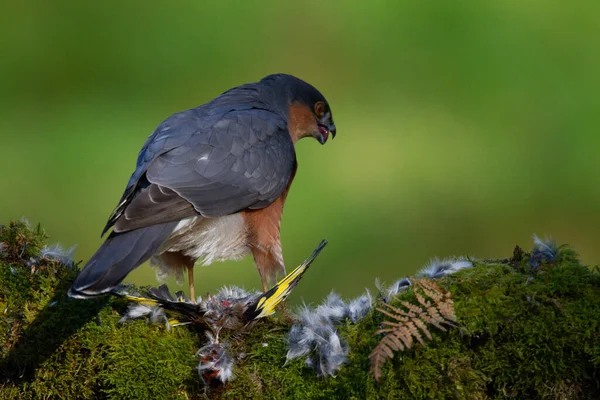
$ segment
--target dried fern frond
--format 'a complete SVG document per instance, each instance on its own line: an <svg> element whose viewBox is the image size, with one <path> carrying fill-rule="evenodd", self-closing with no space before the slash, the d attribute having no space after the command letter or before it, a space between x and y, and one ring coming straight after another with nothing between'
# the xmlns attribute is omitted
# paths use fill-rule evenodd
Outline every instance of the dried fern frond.
<svg viewBox="0 0 600 400"><path fill-rule="evenodd" d="M400 304L405 310L387 303L383 303L383 307L376 309L392 320L383 320L384 328L378 330L375 335L386 334L369 355L371 362L371 372L376 381L380 380L383 366L387 360L393 358L394 353L412 348L415 340L421 344L426 345L423 336L432 341L432 336L428 326L433 326L442 331L446 331L445 325L454 327L457 320L450 292L444 290L430 280L426 279L412 279L412 289L418 304L414 304L406 301L401 301Z"/></svg>

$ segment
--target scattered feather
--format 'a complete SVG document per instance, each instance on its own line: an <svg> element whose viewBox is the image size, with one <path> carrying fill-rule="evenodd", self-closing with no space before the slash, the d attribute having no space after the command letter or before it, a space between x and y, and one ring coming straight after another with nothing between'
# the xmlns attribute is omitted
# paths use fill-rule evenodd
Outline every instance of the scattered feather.
<svg viewBox="0 0 600 400"><path fill-rule="evenodd" d="M558 254L558 248L554 240L547 238L544 240L540 239L537 235L533 235L534 242L534 246L531 253L531 257L529 261L529 266L535 269L539 267L543 264L551 263L551 262L555 261Z"/></svg>
<svg viewBox="0 0 600 400"><path fill-rule="evenodd" d="M152 323L158 324L159 323L164 323L167 329L170 330L171 325L167 316L165 312L161 307L138 303L134 303L129 305L126 312L119 321L119 323L124 323L129 320L137 319L141 317L148 317Z"/></svg>
<svg viewBox="0 0 600 400"><path fill-rule="evenodd" d="M313 330L302 325L294 324L290 330L287 338L288 346L288 350L286 358L286 361L307 355L311 350L313 348L314 334Z"/></svg>
<svg viewBox="0 0 600 400"><path fill-rule="evenodd" d="M428 265L421 269L416 275L419 278L427 277L433 279L439 279L443 277L457 272L463 269L474 267L472 263L464 258L460 257L458 258L446 259L440 260L436 258L430 261Z"/></svg>
<svg viewBox="0 0 600 400"><path fill-rule="evenodd" d="M24 216L22 216L19 221L25 225L27 229L31 229L31 225L29 220Z"/></svg>
<svg viewBox="0 0 600 400"><path fill-rule="evenodd" d="M318 351L319 357L319 363L318 370L321 376L335 376L335 373L340 369L341 365L347 361L348 347L347 343L343 342L335 329L328 331L328 336L324 337L324 341L319 347Z"/></svg>
<svg viewBox="0 0 600 400"><path fill-rule="evenodd" d="M372 298L369 291L367 289L366 293L349 302L347 306L348 308L347 314L350 319L353 323L356 323L363 318L368 314L372 307Z"/></svg>
<svg viewBox="0 0 600 400"><path fill-rule="evenodd" d="M230 353L230 347L228 343L219 343L214 336L208 334L209 343L198 350L195 356L200 358L200 362L197 367L198 372L200 377L207 386L213 387L217 385L225 383L234 378L233 371L234 360Z"/></svg>
<svg viewBox="0 0 600 400"><path fill-rule="evenodd" d="M240 300L245 299L250 296L254 296L259 294L258 292L254 291L249 292L242 288L235 286L225 286L220 289L215 296L220 299L229 300Z"/></svg>
<svg viewBox="0 0 600 400"><path fill-rule="evenodd" d="M41 250L40 257L46 259L53 260L65 265L71 265L75 262L73 258L75 250L77 246L75 245L65 250L61 245L56 243L50 246L45 245Z"/></svg>
<svg viewBox="0 0 600 400"><path fill-rule="evenodd" d="M383 298L385 302L390 302L392 298L402 291L406 290L411 284L410 280L407 278L401 278L392 284L390 287L386 288L380 282L377 278L374 284Z"/></svg>
<svg viewBox="0 0 600 400"><path fill-rule="evenodd" d="M338 294L331 292L327 297L323 303L317 308L316 313L319 318L327 320L331 323L335 323L339 321L347 316L347 306Z"/></svg>
<svg viewBox="0 0 600 400"><path fill-rule="evenodd" d="M305 361L305 364L316 370L320 376L334 376L341 366L347 360L348 348L347 344L341 340L333 325L327 324L317 326L296 328L304 331L300 335L300 340L304 345L293 345L288 351L287 360L293 359L301 356L308 355Z"/></svg>
<svg viewBox="0 0 600 400"><path fill-rule="evenodd" d="M128 320L135 319L151 314L155 307L150 306L143 304L130 304L126 312L120 320L119 322L122 323Z"/></svg>
<svg viewBox="0 0 600 400"><path fill-rule="evenodd" d="M286 357L286 362L292 359L306 356L305 364L316 370L321 376L334 376L347 359L348 346L339 336L335 327L348 318L354 323L365 317L371 308L372 300L369 291L347 303L342 300L340 296L332 291L321 304L312 309L305 305L297 312L296 322L291 328L287 338L288 350Z"/></svg>

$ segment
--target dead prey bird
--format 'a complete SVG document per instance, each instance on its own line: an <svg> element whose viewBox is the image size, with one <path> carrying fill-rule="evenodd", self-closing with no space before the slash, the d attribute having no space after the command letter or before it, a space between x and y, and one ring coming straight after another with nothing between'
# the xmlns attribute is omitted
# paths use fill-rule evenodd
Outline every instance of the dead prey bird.
<svg viewBox="0 0 600 400"><path fill-rule="evenodd" d="M225 287L215 294L200 298L193 302L183 292L179 291L173 296L166 285L149 289L147 297L128 293L124 290L112 291L115 295L123 297L133 303L129 308L122 320L133 319L148 315L155 322L163 321L168 327L191 324L203 327L208 327L218 342L218 335L221 329L237 330L245 327L254 321L274 313L277 305L286 299L306 271L327 243L324 239L306 260L266 292L248 292L238 287Z"/></svg>

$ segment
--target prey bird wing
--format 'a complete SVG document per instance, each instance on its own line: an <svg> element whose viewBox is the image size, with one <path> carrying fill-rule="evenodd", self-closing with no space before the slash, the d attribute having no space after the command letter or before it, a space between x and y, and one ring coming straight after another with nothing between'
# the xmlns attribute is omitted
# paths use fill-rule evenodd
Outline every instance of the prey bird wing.
<svg viewBox="0 0 600 400"><path fill-rule="evenodd" d="M322 240L310 256L301 264L277 283L274 287L261 294L244 295L238 298L229 297L224 301L216 301L219 308L217 316L212 316L211 321L206 321L207 309L206 303L211 302L210 296L198 304L192 302L180 291L173 297L164 283L158 288L149 288L148 297L113 290L112 294L123 297L130 302L148 307L161 309L166 313L168 324L172 326L192 323L193 324L203 323L216 330L221 326L233 326L246 325L253 321L273 314L277 305L286 300L289 295L299 282L312 263L327 244L327 240ZM130 309L124 319L137 318L141 314L130 311L136 307ZM238 323L232 323L226 319L235 319ZM216 322L224 325L213 326Z"/></svg>
<svg viewBox="0 0 600 400"><path fill-rule="evenodd" d="M301 264L277 283L277 284L259 297L254 305L248 308L245 313L246 319L250 321L273 314L277 305L286 299L298 283L306 271L322 250L327 244L327 240L322 240L321 242L309 257Z"/></svg>

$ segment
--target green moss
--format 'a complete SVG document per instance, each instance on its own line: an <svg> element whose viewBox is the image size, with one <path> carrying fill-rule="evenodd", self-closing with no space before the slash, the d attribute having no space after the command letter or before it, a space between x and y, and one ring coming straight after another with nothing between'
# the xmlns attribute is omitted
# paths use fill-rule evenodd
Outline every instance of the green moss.
<svg viewBox="0 0 600 400"><path fill-rule="evenodd" d="M122 325L117 322L126 305L122 300L108 297L90 301L74 300L67 297L66 292L77 273L77 267L37 257L47 237L39 227L32 230L24 223L18 222L0 228L0 243L6 243L0 256L0 306L4 312L0 318L0 338L2 345L0 368L0 399L53 398L77 399L96 398L184 398L189 387L199 393L201 389L194 371L194 354L200 343L197 334L186 329L178 329L170 332L142 321Z"/></svg>
<svg viewBox="0 0 600 400"><path fill-rule="evenodd" d="M150 326L144 321L136 321L125 327L113 327L105 339L107 344L106 353L106 363L111 366L102 370L101 377L106 386L103 390L109 397L123 399L148 398L186 398L187 386L198 387L198 376L194 369L197 361L193 356L198 347L198 341L195 334L185 329L178 329L167 335L163 327Z"/></svg>
<svg viewBox="0 0 600 400"><path fill-rule="evenodd" d="M285 336L292 322L287 309L281 309L278 317L259 321L243 335L223 336L231 345L236 358L235 379L224 387L210 392L211 397L228 399L249 398L299 399L368 398L412 399L417 398L596 398L600 396L600 276L597 269L580 265L575 252L563 246L556 261L532 271L528 266L529 254L516 252L511 260L475 261L475 267L441 279L438 283L452 293L460 327L446 332L433 331L433 340L397 355L384 367L381 383L376 383L370 376L368 355L379 339L373 335L383 320L382 314L373 311L357 324L347 322L338 328L341 337L349 343L348 361L335 378L320 378L298 358L285 364L286 346ZM40 228L32 229L21 223L13 223L0 229L0 268L0 357L0 399L54 398L77 399L106 398L201 398L205 390L194 368L198 362L194 355L204 339L191 329L179 327L168 330L141 320L122 325L118 321L126 305L121 299L113 298L85 301L67 299L66 292L78 269L38 257L46 236ZM399 296L405 300L414 300L409 290Z"/></svg>

